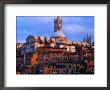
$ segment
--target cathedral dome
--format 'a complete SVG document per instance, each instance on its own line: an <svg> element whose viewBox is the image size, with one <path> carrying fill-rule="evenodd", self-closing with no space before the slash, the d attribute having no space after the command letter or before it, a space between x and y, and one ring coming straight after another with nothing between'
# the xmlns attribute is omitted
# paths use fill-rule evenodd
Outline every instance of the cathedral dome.
<svg viewBox="0 0 110 90"><path fill-rule="evenodd" d="M62 31L58 31L54 32L55 33L51 36L54 37L65 37L65 36Z"/></svg>

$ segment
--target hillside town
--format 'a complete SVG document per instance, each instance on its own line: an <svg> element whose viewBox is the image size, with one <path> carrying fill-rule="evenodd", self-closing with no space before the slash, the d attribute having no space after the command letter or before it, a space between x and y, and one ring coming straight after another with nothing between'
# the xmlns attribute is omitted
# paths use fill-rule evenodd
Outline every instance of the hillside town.
<svg viewBox="0 0 110 90"><path fill-rule="evenodd" d="M25 43L16 43L16 74L94 74L94 43L92 40L92 39L91 35L87 34L82 40L81 42L71 40L63 34L62 27L62 18L63 17L59 16L58 17L54 19L54 31L53 29L54 34L49 37L34 36L30 35L27 37Z"/></svg>

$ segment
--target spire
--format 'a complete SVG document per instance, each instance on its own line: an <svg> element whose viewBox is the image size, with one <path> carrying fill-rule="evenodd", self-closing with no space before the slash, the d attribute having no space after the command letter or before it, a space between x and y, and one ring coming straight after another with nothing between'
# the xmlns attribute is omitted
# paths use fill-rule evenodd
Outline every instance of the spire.
<svg viewBox="0 0 110 90"><path fill-rule="evenodd" d="M88 43L89 36L87 32L86 42L87 41Z"/></svg>
<svg viewBox="0 0 110 90"><path fill-rule="evenodd" d="M89 34L87 32L86 42L89 43L90 39Z"/></svg>
<svg viewBox="0 0 110 90"><path fill-rule="evenodd" d="M83 42L86 42L86 38L84 36Z"/></svg>
<svg viewBox="0 0 110 90"><path fill-rule="evenodd" d="M92 36L90 35L89 39L90 37L90 44L92 44Z"/></svg>
<svg viewBox="0 0 110 90"><path fill-rule="evenodd" d="M59 16L58 17L54 19L54 32L58 31L62 31L62 18L63 17Z"/></svg>
<svg viewBox="0 0 110 90"><path fill-rule="evenodd" d="M90 34L90 38L89 36L90 40L90 42L92 38Z"/></svg>
<svg viewBox="0 0 110 90"><path fill-rule="evenodd" d="M85 41L90 44L92 43L92 39L91 34L89 36L88 32L85 40Z"/></svg>

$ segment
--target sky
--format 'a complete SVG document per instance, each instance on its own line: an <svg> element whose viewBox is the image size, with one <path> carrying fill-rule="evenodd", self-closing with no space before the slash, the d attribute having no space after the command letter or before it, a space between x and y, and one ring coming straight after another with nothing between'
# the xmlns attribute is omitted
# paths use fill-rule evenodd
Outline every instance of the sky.
<svg viewBox="0 0 110 90"><path fill-rule="evenodd" d="M53 35L54 31L54 18L56 18L56 16L17 16L16 19L16 30L17 38L17 42L22 43L26 41L26 37L29 35L37 36L50 37ZM66 37L67 37L71 40L76 41L83 41L83 39L87 34L87 33L92 36L92 40L94 41L94 16L62 16L62 31Z"/></svg>

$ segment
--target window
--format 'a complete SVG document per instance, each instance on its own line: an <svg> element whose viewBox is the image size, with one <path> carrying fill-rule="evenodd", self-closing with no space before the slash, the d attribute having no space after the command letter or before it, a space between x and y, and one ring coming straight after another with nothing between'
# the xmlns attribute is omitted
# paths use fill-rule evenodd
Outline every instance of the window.
<svg viewBox="0 0 110 90"><path fill-rule="evenodd" d="M69 65L69 68L71 68L71 65Z"/></svg>
<svg viewBox="0 0 110 90"><path fill-rule="evenodd" d="M65 72L65 70L62 71Z"/></svg>
<svg viewBox="0 0 110 90"><path fill-rule="evenodd" d="M68 73L68 70L66 70L66 73Z"/></svg>

